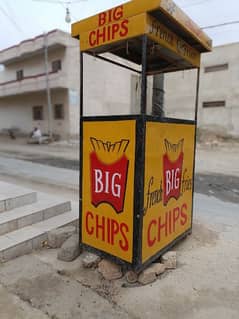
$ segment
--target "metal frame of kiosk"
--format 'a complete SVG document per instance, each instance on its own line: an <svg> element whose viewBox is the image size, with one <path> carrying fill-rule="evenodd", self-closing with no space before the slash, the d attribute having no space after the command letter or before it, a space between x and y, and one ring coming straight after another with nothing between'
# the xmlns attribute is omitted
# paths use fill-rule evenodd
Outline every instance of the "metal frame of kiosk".
<svg viewBox="0 0 239 319"><path fill-rule="evenodd" d="M80 39L81 50L80 57L80 204L79 225L80 243L85 249L100 254L113 261L136 271L140 271L160 256L192 231L196 138L200 66L200 54L211 50L211 40L171 1L148 0L145 4L138 0L134 0L127 3L76 23L72 25L72 36ZM84 54L88 54L141 75L141 94L140 115L101 116L84 116ZM197 68L195 112L194 120L173 119L146 114L147 98L147 76L155 74ZM122 62L117 62L103 55L107 51L121 58L134 63L137 67L127 65Z"/></svg>

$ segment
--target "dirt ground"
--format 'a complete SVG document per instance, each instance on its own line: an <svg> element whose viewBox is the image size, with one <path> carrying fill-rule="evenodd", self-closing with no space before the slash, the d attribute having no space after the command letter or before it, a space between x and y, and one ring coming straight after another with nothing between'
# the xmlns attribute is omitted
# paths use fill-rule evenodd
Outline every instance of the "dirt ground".
<svg viewBox="0 0 239 319"><path fill-rule="evenodd" d="M178 266L176 270L168 271L152 284L145 286L129 286L124 278L111 282L104 280L96 269L85 269L82 265L82 256L70 263L61 262L57 260L57 250L45 249L0 265L0 319L7 319L119 319L123 318L138 319L210 319L215 317L219 319L239 319L239 281L238 277L239 263L239 251L238 247L239 237L239 216L238 212L239 192L239 143L232 141L214 142L199 144L197 151L195 211L193 233L176 246ZM76 169L78 161L78 144L39 145L25 145L25 142L13 141L9 143L0 140L0 156L15 157L32 161L40 161L44 164L56 166ZM40 191L44 191L71 199L75 199L77 195L74 191L64 190L57 187L50 187L32 182L4 176L1 179Z"/></svg>
<svg viewBox="0 0 239 319"><path fill-rule="evenodd" d="M196 207L197 214L194 224L193 233L174 248L177 252L177 270L166 271L156 282L146 286L132 285L127 284L125 278L114 281L104 280L96 269L85 269L82 264L84 253L73 262L67 263L57 260L57 250L49 249L38 251L1 265L0 278L0 318L9 319L39 319L116 319L143 319L147 318L158 319L210 319L214 317L218 319L237 319L239 312L239 286L238 273L239 257L238 244L239 236L238 232L239 218L236 205L226 203L224 207L218 209L222 202L200 194L196 206L203 201L205 208L200 205L201 209ZM227 216L223 213L227 209ZM210 214L205 210L210 209Z"/></svg>

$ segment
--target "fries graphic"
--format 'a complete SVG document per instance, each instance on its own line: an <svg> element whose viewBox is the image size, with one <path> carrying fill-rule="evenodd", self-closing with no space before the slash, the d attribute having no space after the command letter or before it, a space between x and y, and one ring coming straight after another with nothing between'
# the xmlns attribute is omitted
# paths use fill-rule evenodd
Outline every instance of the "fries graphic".
<svg viewBox="0 0 239 319"><path fill-rule="evenodd" d="M106 203L110 205L118 214L123 212L124 208L124 203L127 181L129 160L125 153L129 144L129 140L123 139L114 143L107 141L107 142L91 137L90 140L93 150L90 156L91 188L91 200L93 205L97 207L101 204Z"/></svg>
<svg viewBox="0 0 239 319"><path fill-rule="evenodd" d="M175 162L179 157L182 152L183 152L184 140L185 139L181 139L177 144L173 144L166 139L165 138L164 142L166 150L166 154L167 154L169 159L171 162Z"/></svg>
<svg viewBox="0 0 239 319"><path fill-rule="evenodd" d="M173 144L166 139L164 141L166 152L163 157L163 183L164 187L163 198L164 205L166 206L169 200L173 197L176 201L180 196L181 183L182 175L183 162L184 156L183 149L184 143L184 139L181 139L177 144Z"/></svg>
<svg viewBox="0 0 239 319"><path fill-rule="evenodd" d="M114 143L107 141L105 142L101 140L99 140L93 137L90 138L90 139L93 149L96 153L99 159L102 160L106 163L111 163L115 162L121 158L126 151L128 147L129 143L129 140L123 139Z"/></svg>

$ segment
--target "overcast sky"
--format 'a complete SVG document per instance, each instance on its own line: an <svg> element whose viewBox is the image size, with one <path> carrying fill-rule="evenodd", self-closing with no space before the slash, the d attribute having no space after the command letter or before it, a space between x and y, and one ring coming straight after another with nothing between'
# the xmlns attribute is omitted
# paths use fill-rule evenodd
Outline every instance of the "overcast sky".
<svg viewBox="0 0 239 319"><path fill-rule="evenodd" d="M52 3L45 0L38 1L34 0L0 0L0 50L21 42L22 40L30 38L47 31L58 28L66 31L70 31L70 25L65 22L65 3ZM239 0L175 0L176 3L201 27L239 20ZM71 12L73 22L94 14L106 9L128 1L118 0L72 0L69 8ZM239 42L239 23L232 25L205 30L213 40L214 45L219 45L234 42Z"/></svg>

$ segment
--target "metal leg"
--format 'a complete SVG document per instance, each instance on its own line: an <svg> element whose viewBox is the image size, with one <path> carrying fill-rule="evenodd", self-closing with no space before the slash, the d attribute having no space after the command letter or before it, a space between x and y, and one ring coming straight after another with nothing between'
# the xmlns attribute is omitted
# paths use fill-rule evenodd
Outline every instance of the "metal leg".
<svg viewBox="0 0 239 319"><path fill-rule="evenodd" d="M147 106L147 37L145 34L142 39L142 70L141 77L142 75L141 88L141 114L146 114Z"/></svg>
<svg viewBox="0 0 239 319"><path fill-rule="evenodd" d="M79 157L80 161L79 166L80 171L79 178L79 187L80 185L79 194L79 245L81 245L82 239L82 183L83 163L83 117L83 88L84 90L83 81L83 74L84 76L83 69L83 54L81 51L80 56L80 124L79 122L80 128L80 134L79 138L80 142L80 152Z"/></svg>
<svg viewBox="0 0 239 319"><path fill-rule="evenodd" d="M83 54L81 51L80 56L80 119L83 115Z"/></svg>
<svg viewBox="0 0 239 319"><path fill-rule="evenodd" d="M197 77L196 92L195 110L195 119L196 125L197 127L198 113L198 108L199 98L199 94L200 78L200 68L198 68L197 71Z"/></svg>
<svg viewBox="0 0 239 319"><path fill-rule="evenodd" d="M199 92L200 80L200 68L198 68L197 71L197 76L196 93L195 110L195 124L194 141L194 156L193 161L194 159L193 168L193 181L192 198L192 213L191 228L193 223L194 207L194 199L195 181L195 170L196 152L197 134L197 130L198 112Z"/></svg>

